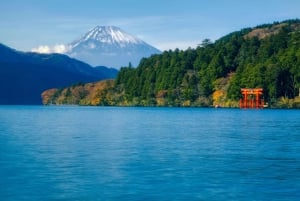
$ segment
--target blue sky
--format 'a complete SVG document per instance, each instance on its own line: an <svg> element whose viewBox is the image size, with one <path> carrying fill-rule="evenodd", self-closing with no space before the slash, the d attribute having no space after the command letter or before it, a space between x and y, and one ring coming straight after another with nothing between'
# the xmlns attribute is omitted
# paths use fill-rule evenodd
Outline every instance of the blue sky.
<svg viewBox="0 0 300 201"><path fill-rule="evenodd" d="M139 37L146 42L162 50L167 50L176 48L185 49L189 47L196 47L203 39L207 38L214 40L219 38L231 32L261 24L290 19L300 18L300 0L1 0L0 5L0 43L4 44L19 50L28 51L41 45L45 45L52 46L60 44L67 44L80 37L89 30L98 25L114 25L119 27L127 32Z"/></svg>

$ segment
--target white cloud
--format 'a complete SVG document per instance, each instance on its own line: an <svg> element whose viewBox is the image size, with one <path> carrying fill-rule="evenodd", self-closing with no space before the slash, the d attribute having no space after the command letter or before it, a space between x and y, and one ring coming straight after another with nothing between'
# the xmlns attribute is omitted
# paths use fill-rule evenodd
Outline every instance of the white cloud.
<svg viewBox="0 0 300 201"><path fill-rule="evenodd" d="M42 45L36 48L34 48L31 50L32 52L43 53L64 53L68 51L69 49L69 47L65 45L61 44L57 44L53 46Z"/></svg>
<svg viewBox="0 0 300 201"><path fill-rule="evenodd" d="M45 53L50 53L51 51L50 52L50 47L48 46L40 46L36 48L34 48L31 50L32 52Z"/></svg>
<svg viewBox="0 0 300 201"><path fill-rule="evenodd" d="M69 49L69 47L65 45L61 44L59 45L55 45L53 48L54 52L57 53L64 53L68 51Z"/></svg>

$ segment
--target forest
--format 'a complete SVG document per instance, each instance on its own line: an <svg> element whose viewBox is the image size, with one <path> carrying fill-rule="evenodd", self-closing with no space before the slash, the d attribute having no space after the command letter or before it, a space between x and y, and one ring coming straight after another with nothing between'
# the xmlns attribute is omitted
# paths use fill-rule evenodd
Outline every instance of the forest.
<svg viewBox="0 0 300 201"><path fill-rule="evenodd" d="M213 42L209 39L204 40L194 49L181 50L177 49L168 51L142 59L139 65L135 68L130 65L122 67L116 78L109 88L95 92L94 98L99 99L96 105L141 106L178 106L209 107L217 105L223 107L238 107L241 96L240 88L264 88L263 98L268 107L285 108L300 108L300 20L296 19L260 25L253 28L246 28L229 34ZM90 91L86 90L86 96L71 100L68 96L72 96L72 90L76 92L76 87L72 85L72 89L66 97L66 89L60 89L44 92L43 97L47 94L47 100L43 99L44 104L78 104L83 101L85 105L94 105L88 100Z"/></svg>

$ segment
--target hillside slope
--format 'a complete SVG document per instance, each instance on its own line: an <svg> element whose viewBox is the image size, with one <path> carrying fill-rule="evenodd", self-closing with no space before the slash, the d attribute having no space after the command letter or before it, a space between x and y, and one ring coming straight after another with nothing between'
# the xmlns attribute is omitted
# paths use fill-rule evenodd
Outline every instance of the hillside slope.
<svg viewBox="0 0 300 201"><path fill-rule="evenodd" d="M63 87L80 82L89 82L112 78L113 74L108 74L107 71L103 71L100 69L93 68L87 64L77 60L69 58L68 56L57 54L47 54L27 53L14 50L4 45L0 44L0 89L1 93L0 98L0 104L42 104L41 95L42 92L47 89L57 87Z"/></svg>
<svg viewBox="0 0 300 201"><path fill-rule="evenodd" d="M203 41L201 45L195 49L166 51L159 55L154 55L148 58L142 60L137 68L126 67L121 69L115 82L113 98L116 98L111 103L117 105L165 106L210 106L217 105L227 107L238 107L238 102L241 97L240 88L254 88L258 87L264 89L264 100L272 107L300 107L299 101L300 79L300 20L289 20L281 22L276 22L272 24L266 24L251 28L247 28L227 35L212 43L209 39Z"/></svg>

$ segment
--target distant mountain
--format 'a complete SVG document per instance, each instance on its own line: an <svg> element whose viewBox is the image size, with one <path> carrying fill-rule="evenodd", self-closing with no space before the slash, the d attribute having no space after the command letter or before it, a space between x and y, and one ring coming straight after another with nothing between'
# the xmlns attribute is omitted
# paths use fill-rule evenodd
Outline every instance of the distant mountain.
<svg viewBox="0 0 300 201"><path fill-rule="evenodd" d="M27 53L12 49L0 43L0 104L42 104L41 97L41 93L46 89L66 86L81 82L91 82L116 77L116 71L106 68L94 68L87 64L64 55L58 54L49 54Z"/></svg>
<svg viewBox="0 0 300 201"><path fill-rule="evenodd" d="M81 38L69 44L68 46L66 54L70 56L83 61L91 65L96 66L101 65L119 68L123 66L128 66L130 61L133 66L137 66L142 58L152 56L150 55L155 54L162 53L158 49L131 35L125 32L119 28L114 26L98 26L88 32Z"/></svg>
<svg viewBox="0 0 300 201"><path fill-rule="evenodd" d="M109 68L105 66L97 66L93 68L98 71L100 72L98 73L100 73L107 79L112 79L116 78L117 75L119 71L117 69L113 68Z"/></svg>

